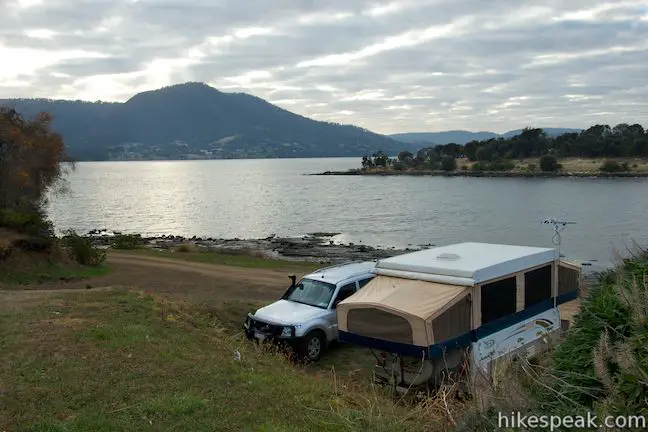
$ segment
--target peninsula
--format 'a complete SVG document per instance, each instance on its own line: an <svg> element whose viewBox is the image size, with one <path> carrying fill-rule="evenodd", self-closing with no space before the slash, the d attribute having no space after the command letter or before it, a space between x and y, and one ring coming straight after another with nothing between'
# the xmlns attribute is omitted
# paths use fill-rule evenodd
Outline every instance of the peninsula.
<svg viewBox="0 0 648 432"><path fill-rule="evenodd" d="M470 141L464 144L451 143L420 148L415 154L405 149L392 159L383 152L363 156L360 168L341 172L325 172L318 175L410 175L526 177L555 177L559 176L602 177L616 176L623 177L648 177L648 133L640 124L619 124L613 127L606 125L595 125L580 132L570 132L553 137L540 128L525 128L518 135Z"/></svg>

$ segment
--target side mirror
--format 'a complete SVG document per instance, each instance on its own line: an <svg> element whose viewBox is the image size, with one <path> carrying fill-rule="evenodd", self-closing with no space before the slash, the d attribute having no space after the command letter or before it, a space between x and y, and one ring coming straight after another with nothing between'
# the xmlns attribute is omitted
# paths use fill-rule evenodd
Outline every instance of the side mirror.
<svg viewBox="0 0 648 432"><path fill-rule="evenodd" d="M296 282L296 276L294 274L290 274L292 275L289 275L289 279L291 279L292 283L291 282L291 286L295 286Z"/></svg>

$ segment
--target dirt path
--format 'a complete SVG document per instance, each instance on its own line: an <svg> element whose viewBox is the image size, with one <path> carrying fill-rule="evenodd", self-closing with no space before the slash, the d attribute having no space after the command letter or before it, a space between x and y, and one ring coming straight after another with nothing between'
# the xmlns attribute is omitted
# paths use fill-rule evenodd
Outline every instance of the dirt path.
<svg viewBox="0 0 648 432"><path fill-rule="evenodd" d="M47 283L24 287L28 290L64 290L86 289L90 287L124 286L158 294L169 295L183 299L202 301L216 300L243 301L249 302L274 300L286 289L289 283L287 270L248 268L192 262L136 255L111 251L108 256L110 271L107 275L74 282ZM295 272L298 277L303 276L299 272Z"/></svg>

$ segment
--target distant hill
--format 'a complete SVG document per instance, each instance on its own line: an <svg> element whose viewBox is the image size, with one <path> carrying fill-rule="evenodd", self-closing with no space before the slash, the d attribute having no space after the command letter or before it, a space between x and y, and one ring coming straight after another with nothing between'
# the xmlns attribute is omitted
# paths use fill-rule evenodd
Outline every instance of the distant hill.
<svg viewBox="0 0 648 432"><path fill-rule="evenodd" d="M70 156L78 160L164 159L208 159L258 157L359 157L379 151L392 155L402 150L416 147L356 126L316 121L282 109L262 99L243 93L223 93L203 83L186 83L137 94L124 103L111 103L37 99L0 99L0 104L12 107L28 118L42 111L50 112L54 118L52 128L63 136Z"/></svg>
<svg viewBox="0 0 648 432"><path fill-rule="evenodd" d="M421 145L442 145L452 143L460 144L462 145L473 140L480 141L498 137L509 138L520 134L523 129L518 129L501 134L485 131L473 132L462 130L457 130L438 132L428 132L402 133L390 135L391 138L402 142ZM544 128L544 131L550 136L554 137L565 133L576 132L581 132L583 129L553 128Z"/></svg>

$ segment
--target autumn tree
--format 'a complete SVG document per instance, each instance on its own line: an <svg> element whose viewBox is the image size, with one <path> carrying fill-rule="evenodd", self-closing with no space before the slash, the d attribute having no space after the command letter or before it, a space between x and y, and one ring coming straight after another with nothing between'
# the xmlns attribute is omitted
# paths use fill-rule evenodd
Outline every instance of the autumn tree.
<svg viewBox="0 0 648 432"><path fill-rule="evenodd" d="M34 219L44 224L45 219L43 210L48 192L62 180L67 160L62 137L50 130L52 117L46 113L41 113L31 120L27 120L12 108L0 107L0 225L11 225L15 228L24 228L24 224L33 224Z"/></svg>

